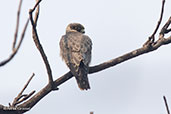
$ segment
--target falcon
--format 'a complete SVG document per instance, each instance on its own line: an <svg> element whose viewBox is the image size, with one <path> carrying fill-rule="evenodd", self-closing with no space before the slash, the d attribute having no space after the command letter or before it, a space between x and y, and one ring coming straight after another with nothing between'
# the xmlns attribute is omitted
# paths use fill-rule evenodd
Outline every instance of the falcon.
<svg viewBox="0 0 171 114"><path fill-rule="evenodd" d="M62 58L65 62L66 64L69 68L71 72L75 77L79 88L82 90L86 90L90 89L90 85L88 79L88 75L87 77L89 70L89 64L91 60L92 40L86 35L84 35L85 31L84 30L84 26L78 23L72 23L68 25L66 29L66 34L62 36L62 37L59 44L60 46L60 54Z"/></svg>

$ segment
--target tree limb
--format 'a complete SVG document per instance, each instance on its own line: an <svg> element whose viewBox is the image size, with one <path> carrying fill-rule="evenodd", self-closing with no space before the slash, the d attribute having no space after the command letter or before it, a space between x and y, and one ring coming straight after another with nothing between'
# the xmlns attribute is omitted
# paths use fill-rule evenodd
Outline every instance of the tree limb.
<svg viewBox="0 0 171 114"><path fill-rule="evenodd" d="M162 20L164 11L165 0L162 1L162 6L159 20L156 27L154 31L150 37L153 38L154 38L154 37L158 30Z"/></svg>
<svg viewBox="0 0 171 114"><path fill-rule="evenodd" d="M140 48L135 50L123 55L116 58L103 63L92 67L90 67L90 71L89 72L90 74L93 73L103 70L110 67L114 66L127 60L131 59L140 55L142 55L149 52L153 51L159 48L160 46L169 44L170 42L171 44L171 36L167 38L164 38L164 34L169 33L165 31L168 31L168 28L171 23L171 16L166 23L162 28L160 32L159 37L157 41L149 44L147 43Z"/></svg>
<svg viewBox="0 0 171 114"><path fill-rule="evenodd" d="M16 28L14 36L14 39L12 48L14 51L16 43L17 39L19 26L20 18L20 13L22 4L22 0L20 0L17 13L17 17Z"/></svg>
<svg viewBox="0 0 171 114"><path fill-rule="evenodd" d="M37 24L34 24L38 22L37 21L38 19L38 14L40 13L35 13L37 14L34 16L37 17L36 19L35 17L35 20L35 22L34 22L32 12L33 14L33 12L39 4L41 1L42 0L37 1L37 2L33 8L34 9L30 9L29 13L30 19L32 26L32 33L33 37L32 35L35 44L41 55L45 64L48 76L49 82L53 89L53 80L51 68L48 61L47 57L39 40L39 39L36 27ZM39 12L39 9L38 11Z"/></svg>
<svg viewBox="0 0 171 114"><path fill-rule="evenodd" d="M11 55L6 59L1 62L0 63L0 67L3 66L13 59L13 58L17 53L21 45L24 38L25 32L27 28L29 21L29 19L28 19L24 27L20 40L18 45L17 48L13 49L13 51Z"/></svg>
<svg viewBox="0 0 171 114"><path fill-rule="evenodd" d="M18 34L19 25L20 15L21 10L22 0L20 0L17 13L17 17L16 28L14 35L14 39L12 47L12 54L6 59L1 62L0 63L0 67L6 64L10 61L11 61L18 51L21 45L24 38L25 32L27 28L29 20L28 18L27 20L22 33L21 36L20 40L17 46L16 45L17 38Z"/></svg>

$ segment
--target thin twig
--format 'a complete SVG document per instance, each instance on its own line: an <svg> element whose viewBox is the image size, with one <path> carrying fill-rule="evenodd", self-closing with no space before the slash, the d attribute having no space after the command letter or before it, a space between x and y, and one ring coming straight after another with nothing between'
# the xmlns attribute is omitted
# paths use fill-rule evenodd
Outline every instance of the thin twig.
<svg viewBox="0 0 171 114"><path fill-rule="evenodd" d="M40 9L40 5L37 5L36 12L35 10L34 22L36 28L38 20ZM37 3L40 3L42 1L36 0Z"/></svg>
<svg viewBox="0 0 171 114"><path fill-rule="evenodd" d="M156 33L158 30L162 20L164 11L165 0L162 1L162 6L159 20L156 27L154 31L150 37L150 38L154 38Z"/></svg>
<svg viewBox="0 0 171 114"><path fill-rule="evenodd" d="M24 38L25 33L26 29L26 27L24 27L24 31L22 32L20 41L19 42L17 47L16 48L17 51L20 47ZM26 24L30 23L29 22L29 19L28 18Z"/></svg>
<svg viewBox="0 0 171 114"><path fill-rule="evenodd" d="M13 47L12 45L12 50L14 50L16 45L18 33L19 26L20 18L20 13L22 4L22 0L20 0L19 6L18 7L17 16L16 29L14 36Z"/></svg>
<svg viewBox="0 0 171 114"><path fill-rule="evenodd" d="M155 35L157 32L161 23L163 16L164 10L165 0L162 1L162 6L159 20L156 27L154 31L150 37L148 39L143 45L143 47L151 47L152 43L153 44L155 40Z"/></svg>
<svg viewBox="0 0 171 114"><path fill-rule="evenodd" d="M27 82L21 91L18 95L14 100L12 104L12 106L16 106L15 105L19 100L20 99L24 96L22 95L24 91L27 87L30 82L34 76L35 75L34 72Z"/></svg>
<svg viewBox="0 0 171 114"><path fill-rule="evenodd" d="M165 96L163 96L163 97L165 104L166 109L168 114L170 114L169 108L168 105L167 100Z"/></svg>
<svg viewBox="0 0 171 114"><path fill-rule="evenodd" d="M34 11L42 0L36 0L37 2L33 8L32 10Z"/></svg>
<svg viewBox="0 0 171 114"><path fill-rule="evenodd" d="M2 61L1 63L0 61L0 67L6 64L11 60L12 60L14 56L15 56L19 49L21 45L24 38L25 33L29 22L29 19L27 19L27 21L24 27L20 40L18 45L17 48L14 49L12 53L7 59Z"/></svg>
<svg viewBox="0 0 171 114"><path fill-rule="evenodd" d="M171 23L171 17L170 17L166 24L165 24L161 30L160 35L163 35L164 37L164 34L169 33L171 31L171 27L169 30L168 28Z"/></svg>
<svg viewBox="0 0 171 114"><path fill-rule="evenodd" d="M45 64L48 76L49 82L51 85L53 89L53 80L52 73L48 60L46 55L40 42L39 39L35 23L33 19L33 15L32 14L35 9L39 4L41 1L42 0L39 0L36 4L32 10L31 8L29 12L30 18L30 19L32 26L33 31L32 35L33 33L33 38L34 42L42 57ZM37 15L40 13L36 13L36 17L39 17ZM37 24L37 20L36 18L36 22Z"/></svg>
<svg viewBox="0 0 171 114"><path fill-rule="evenodd" d="M27 94L23 94L19 96L18 99L18 100L22 98L27 96Z"/></svg>
<svg viewBox="0 0 171 114"><path fill-rule="evenodd" d="M27 82L19 94L19 96L22 95L22 94L27 87L30 82L35 75L34 72Z"/></svg>
<svg viewBox="0 0 171 114"><path fill-rule="evenodd" d="M36 91L35 90L33 91L27 95L24 95L24 97L15 103L14 106L21 103L22 102L26 100L32 96Z"/></svg>
<svg viewBox="0 0 171 114"><path fill-rule="evenodd" d="M16 44L18 33L19 25L20 17L20 13L22 4L22 0L20 0L17 13L17 17L16 28L14 36L14 39L12 47L13 52L12 53L7 59L2 61L1 63L0 61L0 66L2 66L9 62L11 60L13 60L11 59L15 56L19 49L23 40L25 33L26 30L28 25L29 20L27 18L27 21L24 27L20 40L18 45L16 49L15 46L16 48Z"/></svg>

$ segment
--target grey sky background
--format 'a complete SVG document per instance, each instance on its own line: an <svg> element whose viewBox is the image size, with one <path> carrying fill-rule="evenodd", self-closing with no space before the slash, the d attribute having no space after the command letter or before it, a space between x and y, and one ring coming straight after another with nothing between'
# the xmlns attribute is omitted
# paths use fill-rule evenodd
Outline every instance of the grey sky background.
<svg viewBox="0 0 171 114"><path fill-rule="evenodd" d="M41 5L40 16L37 27L40 40L47 55L53 72L54 79L58 78L62 75L69 71L65 64L61 59L59 55L59 41L62 35L65 34L65 29L68 24L72 22L79 22L85 26L86 34L92 39L93 43L92 66L104 62L141 47L153 31L157 23L160 13L162 0L80 0L70 0L52 1L42 0ZM171 44L163 46L156 51L135 58L103 71L89 75L89 78L91 89L87 91L80 91L74 78L59 86L59 91L52 92L44 98L32 109L26 114L36 114L40 113L45 114L51 110L51 113L70 114L89 114L90 111L94 111L95 114L166 114L164 103L162 98L165 94L169 103L171 108L171 55ZM35 76L26 90L25 93L35 90L38 91L47 84L47 76L45 67L39 53L34 44L31 33L31 26L29 25L22 45L18 53L10 63L0 69L0 104L6 105L13 100L20 91L33 72L35 73ZM17 10L19 0L15 1L4 0L0 5L0 15L1 13L0 24L1 37L0 40L0 61L1 61L8 57L11 52L12 45L15 28ZM24 0L23 2L20 21L20 34L28 15L28 11L35 4L34 0ZM166 0L165 10L162 25L167 21L171 13L171 0Z"/></svg>

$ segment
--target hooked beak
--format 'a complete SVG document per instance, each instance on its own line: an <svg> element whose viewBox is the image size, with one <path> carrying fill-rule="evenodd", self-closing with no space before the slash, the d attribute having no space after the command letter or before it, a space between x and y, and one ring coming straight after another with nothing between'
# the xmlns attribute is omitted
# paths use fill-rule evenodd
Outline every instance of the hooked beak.
<svg viewBox="0 0 171 114"><path fill-rule="evenodd" d="M82 28L81 33L83 33L84 35L85 32L84 28L83 30Z"/></svg>

